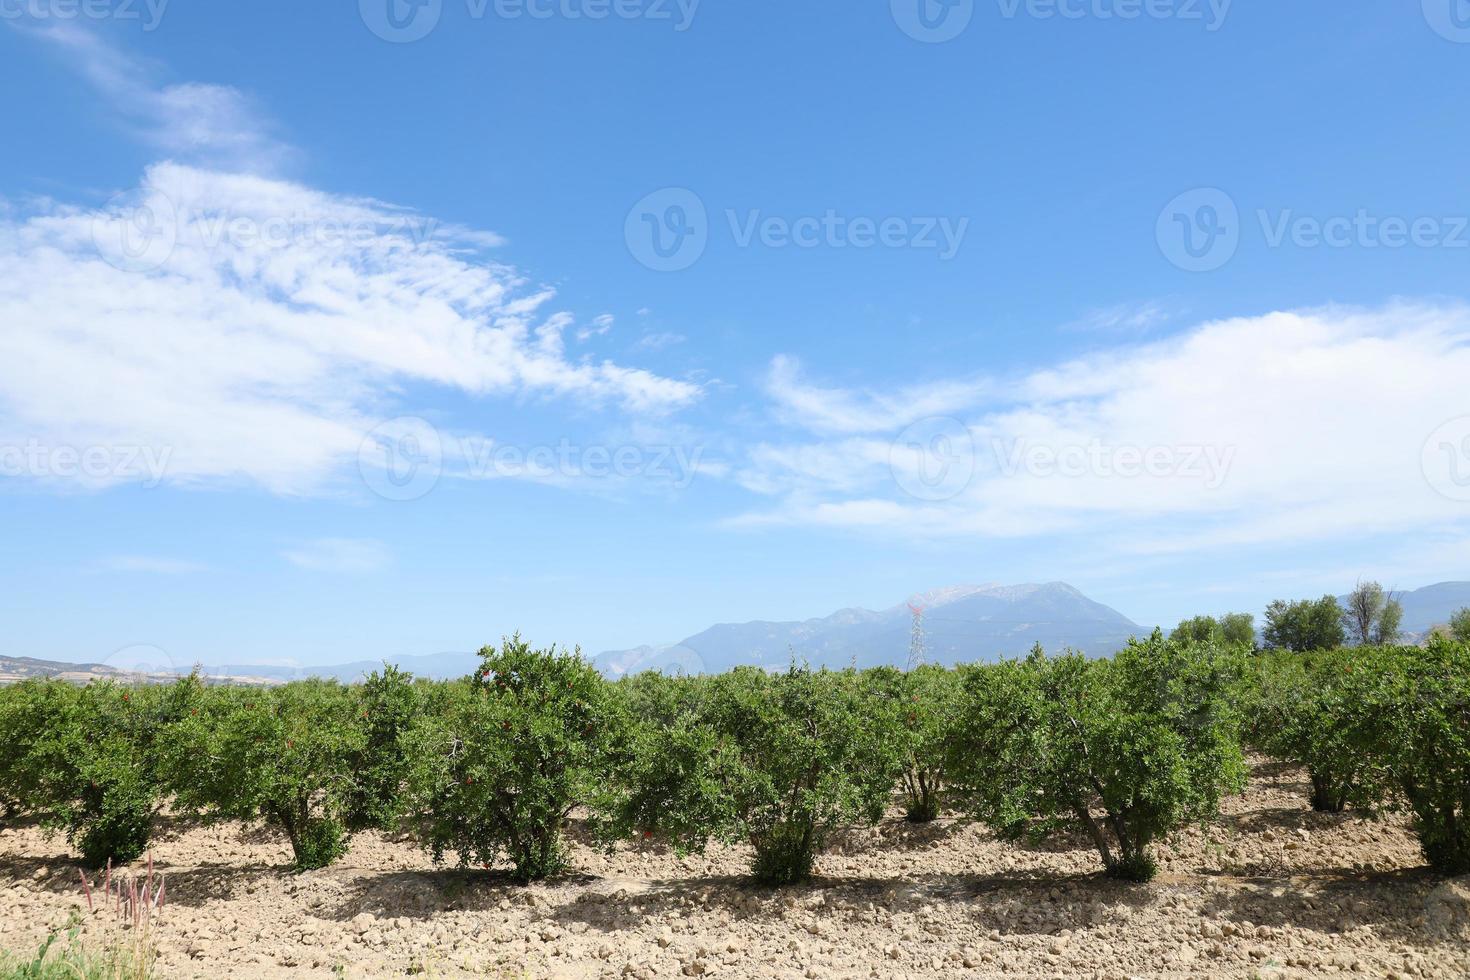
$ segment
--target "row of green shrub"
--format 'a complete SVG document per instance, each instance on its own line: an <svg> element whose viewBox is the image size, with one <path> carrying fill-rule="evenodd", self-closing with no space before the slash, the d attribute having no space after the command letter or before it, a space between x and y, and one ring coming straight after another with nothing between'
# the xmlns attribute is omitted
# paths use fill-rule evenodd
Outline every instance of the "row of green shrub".
<svg viewBox="0 0 1470 980"><path fill-rule="evenodd" d="M130 860L142 853L163 806L213 819L263 818L287 834L300 868L325 866L344 851L352 833L373 827L407 833L442 860L447 853L476 868L507 863L520 881L542 878L565 866L563 826L579 807L599 840L650 839L695 852L714 840L752 845L754 877L773 884L803 880L835 830L880 819L898 790L911 821L931 820L943 810L978 818L1008 838L1083 834L1113 876L1146 881L1155 872L1155 848L1169 833L1216 816L1222 797L1244 789L1246 743L1309 767L1319 809L1406 807L1412 814L1430 864L1451 874L1470 870L1470 645L1440 640L1427 647L1358 648L1313 654L1253 653L1220 637L1166 639L1157 633L1102 661L1071 653L950 669L827 671L794 666L779 675L745 667L714 677L637 676L609 683L576 653L533 649L517 638L483 651L480 670L460 682L425 682L388 668L358 686L310 681L273 688L212 688L191 677L165 688L30 682L0 691L0 803L65 831L89 864Z"/></svg>

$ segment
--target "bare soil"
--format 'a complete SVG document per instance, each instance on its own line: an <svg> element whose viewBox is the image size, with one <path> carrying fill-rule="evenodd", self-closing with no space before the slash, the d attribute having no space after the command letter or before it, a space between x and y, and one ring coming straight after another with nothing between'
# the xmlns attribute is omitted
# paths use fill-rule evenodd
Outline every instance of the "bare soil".
<svg viewBox="0 0 1470 980"><path fill-rule="evenodd" d="M154 846L154 864L166 877L166 902L152 930L160 977L678 977L1211 977L1470 977L1470 879L1447 880L1430 873L1404 819L1312 813L1302 772L1258 759L1250 787L1208 830L1191 829L1162 850L1161 875L1147 886L1103 879L1097 857L1080 839L1037 849L1001 842L973 823L948 818L917 828L895 817L878 827L849 834L819 860L818 877L811 885L766 891L742 881L749 854L737 847L683 859L662 848L629 845L610 856L576 841L572 874L524 889L493 873L436 867L409 842L361 834L343 861L325 870L295 875L285 839L256 825L169 823ZM74 856L62 838L24 825L0 830L0 947L28 953L84 903ZM83 941L101 948L124 934L108 915L85 917Z"/></svg>

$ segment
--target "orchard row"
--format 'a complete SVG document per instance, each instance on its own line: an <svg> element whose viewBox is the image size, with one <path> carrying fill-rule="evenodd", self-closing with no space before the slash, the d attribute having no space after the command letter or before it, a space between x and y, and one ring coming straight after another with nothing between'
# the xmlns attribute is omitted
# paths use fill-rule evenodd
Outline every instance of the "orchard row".
<svg viewBox="0 0 1470 980"><path fill-rule="evenodd" d="M1440 638L1423 647L1356 647L1310 653L1255 652L1218 634L1198 640L1155 634L1102 661L1070 653L949 669L827 671L795 666L777 675L746 667L715 677L637 676L610 683L574 652L533 649L517 637L484 651L476 674L454 682L417 681L389 666L357 687L308 680L276 688L207 687L195 676L164 687L28 682L0 691L0 804L65 832L86 863L126 862L142 854L163 808L211 819L264 819L288 836L299 868L324 867L344 852L352 833L372 827L408 833L441 861L450 853L474 868L507 864L521 882L543 878L564 868L563 826L576 809L606 845L641 837L697 852L714 840L752 845L754 878L775 884L804 880L837 829L880 820L898 792L911 821L930 821L943 811L977 818L1010 839L1079 832L1092 842L1108 874L1141 881L1153 876L1158 843L1186 825L1211 821L1225 796L1244 790L1246 746L1307 766L1317 809L1403 809L1410 812L1430 865L1449 874L1470 872L1470 645Z"/></svg>

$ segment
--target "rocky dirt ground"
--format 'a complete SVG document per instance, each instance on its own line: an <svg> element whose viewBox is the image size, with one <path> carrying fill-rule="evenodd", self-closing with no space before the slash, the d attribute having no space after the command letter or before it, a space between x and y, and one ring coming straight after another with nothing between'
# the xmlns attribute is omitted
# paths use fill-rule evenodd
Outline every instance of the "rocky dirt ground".
<svg viewBox="0 0 1470 980"><path fill-rule="evenodd" d="M1208 831L1190 830L1164 850L1161 876L1149 886L1103 880L1095 855L1079 841L1034 850L998 841L975 824L947 819L920 829L896 819L850 835L819 861L819 877L812 885L769 892L740 881L748 856L736 847L682 860L663 849L630 847L610 856L578 844L571 876L523 890L492 874L439 869L411 844L372 835L358 836L347 858L327 870L293 875L286 842L259 827L171 825L154 847L155 864L166 876L166 903L153 930L160 977L653 977L1316 977L1340 973L1371 977L1470 978L1470 879L1444 880L1425 870L1416 842L1402 819L1311 813L1301 772L1260 761L1249 789ZM0 830L0 947L31 952L83 902L75 860L62 839L25 825ZM115 939L119 928L100 915L85 920L83 941L99 946Z"/></svg>

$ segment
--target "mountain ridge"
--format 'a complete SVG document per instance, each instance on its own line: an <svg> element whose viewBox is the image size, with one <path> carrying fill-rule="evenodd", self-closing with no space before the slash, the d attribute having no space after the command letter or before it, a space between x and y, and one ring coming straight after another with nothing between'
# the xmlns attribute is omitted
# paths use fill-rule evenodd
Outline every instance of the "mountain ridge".
<svg viewBox="0 0 1470 980"><path fill-rule="evenodd" d="M1064 645L1096 656L1114 652L1144 629L1115 610L1094 601L1065 582L1014 584L959 585L930 590L881 610L850 607L825 616L795 621L756 621L718 624L674 644L644 646L602 653L594 662L612 676L648 669L717 673L745 663L769 668L784 666L794 657L825 667L900 665L908 660L912 625L911 605L923 608L927 660L943 664L1023 654L1038 642L1053 649Z"/></svg>
<svg viewBox="0 0 1470 980"><path fill-rule="evenodd" d="M827 667L906 663L913 620L908 603L923 606L929 661L947 663L1023 655L1037 641L1049 650L1071 647L1095 656L1107 655L1146 630L1117 611L1092 600L1071 585L1059 583L957 585L932 589L880 610L849 606L824 616L792 621L757 620L716 624L675 644L652 644L605 652L592 659L610 677L648 669L676 670L688 673L719 672L744 663L771 668L785 667L793 656ZM0 655L0 684L50 676L79 683L104 679L162 682L187 670L135 669L97 662L67 662ZM218 683L277 684L313 676L355 682L383 666L383 660L364 660L321 666L216 663L203 666L206 678ZM1459 608L1470 607L1470 581L1448 581L1394 593L1404 604L1404 641L1415 643ZM479 663L475 652L443 652L384 658L414 675L440 679L468 675Z"/></svg>

